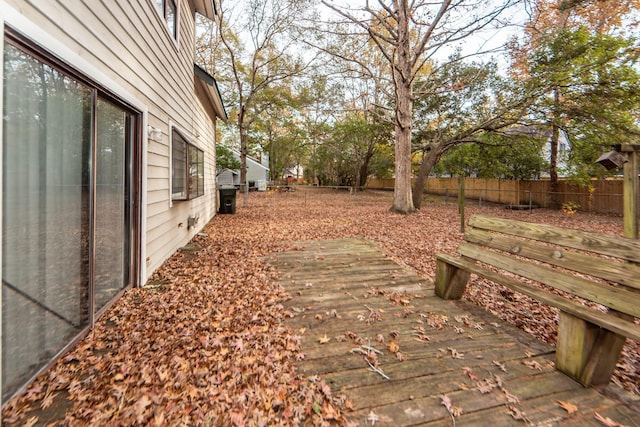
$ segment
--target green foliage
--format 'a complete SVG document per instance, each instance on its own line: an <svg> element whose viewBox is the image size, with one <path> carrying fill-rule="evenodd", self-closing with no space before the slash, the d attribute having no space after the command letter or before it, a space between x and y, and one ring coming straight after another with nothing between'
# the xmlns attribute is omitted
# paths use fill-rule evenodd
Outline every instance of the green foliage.
<svg viewBox="0 0 640 427"><path fill-rule="evenodd" d="M485 143L479 144L466 144L458 146L446 153L434 169L436 175L473 176L483 178L519 179L521 180L538 178L547 165L542 155L542 147L544 143L542 139L497 135L489 135L484 138Z"/></svg>
<svg viewBox="0 0 640 427"><path fill-rule="evenodd" d="M241 166L239 161L230 149L220 144L216 144L216 167L217 173L224 169L238 170Z"/></svg>
<svg viewBox="0 0 640 427"><path fill-rule="evenodd" d="M343 119L334 123L330 133L324 143L317 148L314 167L316 173L322 184L333 185L363 186L367 177L373 173L380 177L389 176L393 170L392 141L391 137L390 126L379 121L370 118L368 113L351 113Z"/></svg>
<svg viewBox="0 0 640 427"><path fill-rule="evenodd" d="M539 46L529 57L528 66L530 77L528 84L542 88L543 95L539 97L532 111L534 119L541 123L554 123L568 134L573 144L573 149L569 158L570 174L577 176L597 176L606 172L594 164L595 159L612 144L637 141L640 134L638 118L640 114L640 74L637 67L640 50L636 39L591 32L583 27L573 29L560 30L541 38ZM554 91L558 97L549 96Z"/></svg>

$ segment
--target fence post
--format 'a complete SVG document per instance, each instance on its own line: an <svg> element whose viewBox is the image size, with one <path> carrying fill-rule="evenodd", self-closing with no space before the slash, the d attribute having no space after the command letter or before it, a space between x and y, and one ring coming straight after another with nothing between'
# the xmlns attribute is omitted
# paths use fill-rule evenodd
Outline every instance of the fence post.
<svg viewBox="0 0 640 427"><path fill-rule="evenodd" d="M464 177L460 176L459 179L458 202L458 206L460 217L460 231L464 233L465 229L465 211L464 213L465 206L464 181Z"/></svg>
<svg viewBox="0 0 640 427"><path fill-rule="evenodd" d="M481 208L482 204L482 200L483 192L485 190L481 190L480 192L479 199L479 205Z"/></svg>
<svg viewBox="0 0 640 427"><path fill-rule="evenodd" d="M638 187L639 189L638 178L639 155L640 149L636 146L626 145L623 150L628 152L629 161L623 165L624 174L623 195L623 214L624 236L633 239L638 239L638 233L639 229L638 220L639 207L638 196Z"/></svg>
<svg viewBox="0 0 640 427"><path fill-rule="evenodd" d="M531 215L532 211L532 191L530 190L528 190L529 194L529 212Z"/></svg>

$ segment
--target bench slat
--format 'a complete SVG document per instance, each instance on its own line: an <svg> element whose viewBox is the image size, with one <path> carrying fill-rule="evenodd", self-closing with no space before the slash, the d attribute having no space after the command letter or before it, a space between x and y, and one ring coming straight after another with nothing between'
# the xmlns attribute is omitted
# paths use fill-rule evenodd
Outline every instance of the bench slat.
<svg viewBox="0 0 640 427"><path fill-rule="evenodd" d="M587 254L574 252L558 247L552 247L530 241L519 240L505 235L501 235L478 229L468 229L464 237L466 241L490 247L565 268L637 289L640 289L640 265L631 263L615 262L611 260L599 260Z"/></svg>
<svg viewBox="0 0 640 427"><path fill-rule="evenodd" d="M583 250L616 257L640 264L640 241L622 237L588 232L552 226L481 215L475 215L470 218L469 223L472 227L514 235Z"/></svg>
<svg viewBox="0 0 640 427"><path fill-rule="evenodd" d="M590 322L615 333L624 336L640 341L640 326L630 321L620 318L589 308L580 305L567 299L562 297L537 288L525 285L515 279L513 279L479 266L474 262L463 258L439 254L435 257L478 276L507 287L511 289Z"/></svg>
<svg viewBox="0 0 640 427"><path fill-rule="evenodd" d="M462 243L459 248L460 254L521 276L569 293L636 317L640 317L640 294L633 292L621 287L615 287L604 284L599 284L584 278L567 274L547 267L527 262L522 262L510 256L500 254L470 243Z"/></svg>

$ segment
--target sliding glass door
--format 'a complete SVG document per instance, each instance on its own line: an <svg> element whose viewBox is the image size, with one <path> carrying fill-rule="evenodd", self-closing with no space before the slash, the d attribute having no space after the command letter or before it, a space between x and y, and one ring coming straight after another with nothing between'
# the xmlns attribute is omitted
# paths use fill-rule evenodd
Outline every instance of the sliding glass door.
<svg viewBox="0 0 640 427"><path fill-rule="evenodd" d="M86 81L76 77L54 61L25 46L17 39L6 37L4 52L2 162L3 194L2 217L2 398L3 402L91 325L96 313L132 282L134 226L132 207L135 189L132 171L139 116Z"/></svg>
<svg viewBox="0 0 640 427"><path fill-rule="evenodd" d="M95 256L94 286L95 292L95 300L94 309L97 311L114 298L129 282L129 267L131 255L130 244L130 195L128 183L130 176L128 165L130 142L134 137L135 128L134 117L119 107L99 97L97 104L97 122L95 187L95 226L94 230Z"/></svg>

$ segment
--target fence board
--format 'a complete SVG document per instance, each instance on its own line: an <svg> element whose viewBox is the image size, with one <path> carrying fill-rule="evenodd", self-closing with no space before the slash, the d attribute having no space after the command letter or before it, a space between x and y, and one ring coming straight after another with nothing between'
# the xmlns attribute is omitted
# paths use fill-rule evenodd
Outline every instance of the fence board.
<svg viewBox="0 0 640 427"><path fill-rule="evenodd" d="M512 204L533 205L543 207L551 207L550 186L549 180L525 180L521 181L513 180L471 178L465 178L465 198L504 204ZM579 210L587 212L615 214L622 215L623 211L623 181L619 178L609 180L591 180L593 190L590 194L588 187L581 187L564 180L560 180L557 195L557 200L561 205L570 201L576 203L580 206ZM424 192L432 194L456 196L458 191L458 178L429 178ZM394 189L394 179L381 179L369 178L366 188L377 189Z"/></svg>

